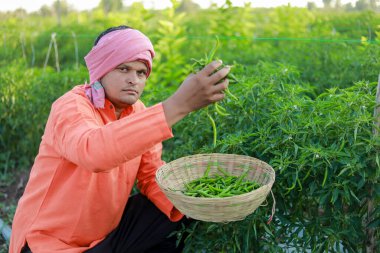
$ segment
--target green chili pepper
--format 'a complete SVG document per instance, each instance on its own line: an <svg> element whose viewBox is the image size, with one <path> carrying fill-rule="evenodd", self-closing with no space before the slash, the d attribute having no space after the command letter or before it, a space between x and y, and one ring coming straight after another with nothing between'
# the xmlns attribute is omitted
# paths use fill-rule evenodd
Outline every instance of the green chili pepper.
<svg viewBox="0 0 380 253"><path fill-rule="evenodd" d="M202 59L196 60L198 59L192 59L194 62L192 66L192 72L195 73L199 71L214 60L214 57L217 50L219 46L219 40L217 36L216 37L216 42L214 46L211 51L207 54L204 55L206 56ZM216 147L217 135L217 131L215 121L208 112L206 114L209 119L211 123L213 131L213 146ZM221 106L216 102L215 104L214 102L214 108L216 113L222 116L228 116L231 114L227 113L227 112L225 108ZM231 73L229 73L226 78L228 78L230 83L237 83L238 79ZM225 94L231 97L231 98L236 101L240 101L239 100L236 96L232 94L228 88L225 90ZM226 65L222 65L216 70L214 71L217 71L225 66ZM229 66L232 67L234 66Z"/></svg>
<svg viewBox="0 0 380 253"><path fill-rule="evenodd" d="M216 147L217 133L216 125L214 120L207 112L207 115L211 123L213 130L213 146Z"/></svg>
<svg viewBox="0 0 380 253"><path fill-rule="evenodd" d="M246 168L243 173L239 176L235 176L231 175L220 166L216 165L217 170L222 174L217 174L210 177L208 175L212 164L208 164L208 166L205 172L203 177L199 178L188 183L185 186L184 194L188 196L195 197L205 197L209 198L222 197L228 197L243 194L251 191L260 187L260 186L257 182L246 180L249 169L250 168Z"/></svg>
<svg viewBox="0 0 380 253"><path fill-rule="evenodd" d="M223 116L228 116L231 115L227 113L224 107L220 106L218 103L214 103L214 107L216 112L220 115Z"/></svg>

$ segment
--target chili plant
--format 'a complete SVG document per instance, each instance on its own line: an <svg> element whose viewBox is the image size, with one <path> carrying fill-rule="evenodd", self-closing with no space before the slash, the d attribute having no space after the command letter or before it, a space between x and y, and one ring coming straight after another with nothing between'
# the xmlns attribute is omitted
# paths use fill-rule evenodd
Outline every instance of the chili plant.
<svg viewBox="0 0 380 253"><path fill-rule="evenodd" d="M198 60L196 59L191 59L195 62L192 66L192 72L195 73L199 71L212 62L214 59L215 54L219 46L219 40L217 36L216 38L216 42L214 46L211 51L207 54L206 54L204 58ZM216 146L217 136L217 131L216 124L214 119L211 115L209 111L209 107L206 107L206 114L211 124L213 131L213 144L214 148ZM215 112L221 116L228 116L230 115L223 106L221 106L217 101L213 104ZM229 83L238 83L238 81L236 77L231 73L230 73L225 77L229 79ZM233 95L228 88L224 90L226 94L227 95L232 99L236 101L240 100L234 95ZM222 64L215 72L221 69L227 65ZM232 67L234 66L229 66ZM223 81L222 79L221 82Z"/></svg>

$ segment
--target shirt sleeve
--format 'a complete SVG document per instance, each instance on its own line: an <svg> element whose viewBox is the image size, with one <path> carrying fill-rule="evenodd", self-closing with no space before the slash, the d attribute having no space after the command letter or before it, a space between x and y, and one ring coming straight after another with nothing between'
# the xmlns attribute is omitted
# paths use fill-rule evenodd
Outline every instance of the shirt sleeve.
<svg viewBox="0 0 380 253"><path fill-rule="evenodd" d="M121 119L105 125L98 121L96 113L90 103L85 97L78 95L72 95L58 100L53 104L50 116L47 123L45 135L52 136L50 144L56 149L58 153L68 160L80 166L95 172L103 172L111 169L125 162L143 154L157 144L173 136L172 132L167 123L161 103L130 115Z"/></svg>
<svg viewBox="0 0 380 253"><path fill-rule="evenodd" d="M137 176L137 185L142 194L143 194L152 202L172 221L179 221L184 215L177 209L176 209L170 201L161 190L158 185L155 179L156 172L159 167L166 163L161 159L162 149L162 143L156 145L151 149L147 152L142 155L140 166Z"/></svg>

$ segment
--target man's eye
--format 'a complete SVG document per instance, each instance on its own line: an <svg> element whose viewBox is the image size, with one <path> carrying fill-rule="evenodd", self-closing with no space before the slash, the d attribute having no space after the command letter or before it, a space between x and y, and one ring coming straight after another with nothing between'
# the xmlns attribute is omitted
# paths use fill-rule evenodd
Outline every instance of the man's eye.
<svg viewBox="0 0 380 253"><path fill-rule="evenodd" d="M122 72L127 72L129 69L126 67L119 67L118 69Z"/></svg>
<svg viewBox="0 0 380 253"><path fill-rule="evenodd" d="M147 76L147 72L143 70L137 72L139 76Z"/></svg>

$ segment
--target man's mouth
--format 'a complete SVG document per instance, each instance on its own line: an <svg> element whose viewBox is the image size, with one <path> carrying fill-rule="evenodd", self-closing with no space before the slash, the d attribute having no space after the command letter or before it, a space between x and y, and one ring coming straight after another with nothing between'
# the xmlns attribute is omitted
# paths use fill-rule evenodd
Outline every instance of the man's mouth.
<svg viewBox="0 0 380 253"><path fill-rule="evenodd" d="M138 91L137 91L133 89L123 89L122 91L129 93L138 94Z"/></svg>

